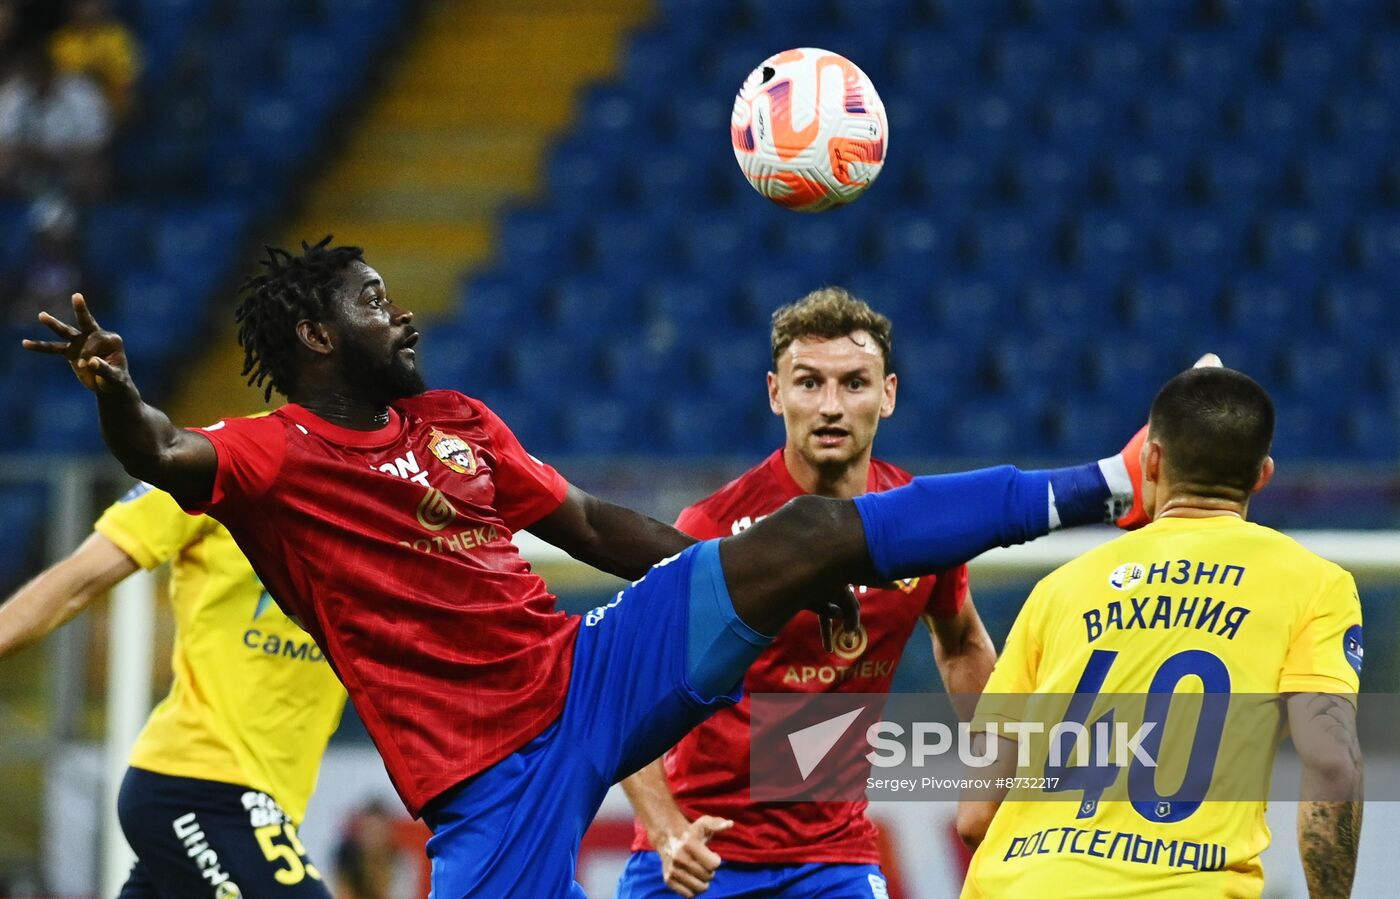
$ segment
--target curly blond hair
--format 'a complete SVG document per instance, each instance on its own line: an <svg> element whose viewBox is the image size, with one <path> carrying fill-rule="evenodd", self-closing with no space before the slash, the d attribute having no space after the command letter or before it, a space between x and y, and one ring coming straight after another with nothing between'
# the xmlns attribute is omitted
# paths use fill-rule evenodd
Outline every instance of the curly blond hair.
<svg viewBox="0 0 1400 899"><path fill-rule="evenodd" d="M892 343L892 325L889 319L843 288L831 286L815 290L795 302L780 307L772 316L771 347L775 370L782 354L795 339L811 337L829 339L845 336L859 330L867 331L879 346L886 370L889 372Z"/></svg>

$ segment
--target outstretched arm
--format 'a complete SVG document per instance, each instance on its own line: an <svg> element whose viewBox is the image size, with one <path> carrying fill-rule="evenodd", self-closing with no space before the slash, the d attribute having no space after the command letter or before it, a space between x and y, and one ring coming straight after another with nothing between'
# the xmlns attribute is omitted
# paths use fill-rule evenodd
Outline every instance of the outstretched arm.
<svg viewBox="0 0 1400 899"><path fill-rule="evenodd" d="M70 555L32 579L0 607L0 658L41 639L74 617L99 597L138 568L137 563L107 537L94 532Z"/></svg>
<svg viewBox="0 0 1400 899"><path fill-rule="evenodd" d="M651 566L695 543L695 539L670 526L631 510L599 499L571 485L563 502L556 510L528 528L530 532L582 562L603 571L630 580L642 577Z"/></svg>
<svg viewBox="0 0 1400 899"><path fill-rule="evenodd" d="M1287 697L1287 710L1292 738L1303 765L1297 827L1300 852L1311 899L1345 899L1351 895L1357 859L1362 816L1362 760L1356 729L1356 709L1350 696L1318 693L1298 693Z"/></svg>
<svg viewBox="0 0 1400 899"><path fill-rule="evenodd" d="M217 467L217 458L211 442L173 425L164 413L144 402L131 377L121 336L100 328L81 294L73 294L72 303L75 325L70 325L45 312L40 314L40 320L61 339L54 341L23 340L25 350L65 356L81 384L96 395L103 436L112 453L130 475L168 492L185 505L210 499Z"/></svg>
<svg viewBox="0 0 1400 899"><path fill-rule="evenodd" d="M622 781L622 787L638 816L661 860L664 881L667 887L684 897L693 897L705 891L722 861L721 857L706 845L711 836L734 825L731 820L705 815L691 822L675 801L666 778L663 761L657 760Z"/></svg>

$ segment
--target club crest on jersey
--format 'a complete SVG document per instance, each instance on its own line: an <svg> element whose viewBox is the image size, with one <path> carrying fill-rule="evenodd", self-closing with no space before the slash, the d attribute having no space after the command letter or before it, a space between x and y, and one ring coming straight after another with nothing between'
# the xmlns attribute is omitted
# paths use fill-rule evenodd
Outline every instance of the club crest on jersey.
<svg viewBox="0 0 1400 899"><path fill-rule="evenodd" d="M459 474L472 475L476 473L478 464L472 447L462 437L432 428L428 448L442 463Z"/></svg>
<svg viewBox="0 0 1400 899"><path fill-rule="evenodd" d="M1118 567L1109 575L1108 584L1116 590L1123 591L1130 590L1142 582L1146 574L1145 568L1142 564L1134 562L1127 562Z"/></svg>
<svg viewBox="0 0 1400 899"><path fill-rule="evenodd" d="M905 594L912 594L917 587L920 581L920 577L914 577L895 580L893 586Z"/></svg>
<svg viewBox="0 0 1400 899"><path fill-rule="evenodd" d="M855 632L846 631L842 625L836 624L833 641L834 645L833 652L839 657L846 660L854 660L862 656L868 646L869 640L868 633L862 624Z"/></svg>
<svg viewBox="0 0 1400 899"><path fill-rule="evenodd" d="M457 518L457 512L448 499L440 490L433 488L428 491L420 502L416 511L418 522L428 531L440 531Z"/></svg>

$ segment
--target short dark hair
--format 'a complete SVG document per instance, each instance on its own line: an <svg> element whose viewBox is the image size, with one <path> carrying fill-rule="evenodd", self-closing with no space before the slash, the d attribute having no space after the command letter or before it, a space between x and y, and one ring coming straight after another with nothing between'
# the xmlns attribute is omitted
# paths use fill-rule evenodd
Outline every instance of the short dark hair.
<svg viewBox="0 0 1400 899"><path fill-rule="evenodd" d="M890 362L892 333L892 325L888 318L872 309L867 303L840 287L824 287L808 294L799 300L779 308L772 316L771 349L775 369L782 354L794 340L807 337L830 339L841 337L862 329L870 334L879 347L887 373L892 370Z"/></svg>
<svg viewBox="0 0 1400 899"><path fill-rule="evenodd" d="M343 282L345 269L353 262L363 262L363 249L355 246L329 247L332 236L328 235L313 246L302 241L300 256L277 247L265 246L267 257L259 261L266 271L248 278L239 288L240 298L235 311L239 341L245 355L242 373L250 385L264 388L265 399L270 400L273 390L289 397L296 386L295 349L297 345L296 324L302 319L324 320L330 316L332 298Z"/></svg>
<svg viewBox="0 0 1400 899"><path fill-rule="evenodd" d="M1173 482L1189 486L1198 494L1233 499L1247 498L1257 482L1271 446L1275 423L1275 410L1269 395L1256 381L1241 373L1227 368L1209 367L1189 369L1168 381L1153 401L1149 420L1151 437L1164 445L1164 464Z"/></svg>

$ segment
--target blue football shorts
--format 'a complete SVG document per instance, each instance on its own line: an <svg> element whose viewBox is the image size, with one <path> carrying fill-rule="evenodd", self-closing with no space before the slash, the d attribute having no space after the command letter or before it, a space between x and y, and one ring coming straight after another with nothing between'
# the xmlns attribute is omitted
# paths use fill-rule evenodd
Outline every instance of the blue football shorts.
<svg viewBox="0 0 1400 899"><path fill-rule="evenodd" d="M432 865L432 899L523 897L550 899L585 895L574 879L579 844L610 786L659 757L702 720L741 699L744 671L772 640L749 627L735 614L720 566L717 540L694 545L653 567L645 577L619 592L611 602L586 614L579 630L566 702L558 720L515 753L432 801L422 815L434 834L427 846Z"/></svg>
<svg viewBox="0 0 1400 899"><path fill-rule="evenodd" d="M766 865L724 862L716 871L708 889L702 895L707 899L889 899L887 883L878 864L833 864L821 863ZM653 851L633 853L619 882L616 899L673 899L678 895L665 885L659 856Z"/></svg>

